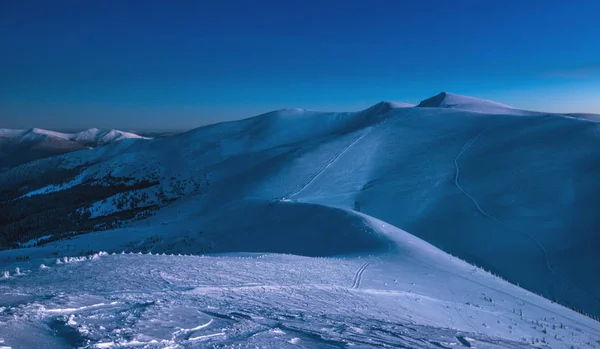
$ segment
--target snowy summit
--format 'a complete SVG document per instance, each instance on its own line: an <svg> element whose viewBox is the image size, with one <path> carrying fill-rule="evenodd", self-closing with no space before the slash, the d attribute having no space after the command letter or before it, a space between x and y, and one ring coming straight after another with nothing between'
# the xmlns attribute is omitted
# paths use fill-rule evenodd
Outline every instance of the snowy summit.
<svg viewBox="0 0 600 349"><path fill-rule="evenodd" d="M459 95L445 92L439 94L419 102L418 107L425 108L452 108L486 113L505 112L510 112L513 108L509 106L499 103L483 99Z"/></svg>

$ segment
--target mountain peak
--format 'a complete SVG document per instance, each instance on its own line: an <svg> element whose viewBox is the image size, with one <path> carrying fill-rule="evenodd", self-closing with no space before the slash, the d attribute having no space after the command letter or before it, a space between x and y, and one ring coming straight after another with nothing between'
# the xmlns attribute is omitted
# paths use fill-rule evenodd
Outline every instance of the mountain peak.
<svg viewBox="0 0 600 349"><path fill-rule="evenodd" d="M48 138L64 139L62 140L68 139L68 135L63 133L52 131L47 130L39 128L31 128L26 131L21 135L23 140L40 140Z"/></svg>
<svg viewBox="0 0 600 349"><path fill-rule="evenodd" d="M414 105L412 104L401 102L386 101L382 101L380 102L375 104L367 109L367 110L380 112L386 112L393 109L414 107Z"/></svg>
<svg viewBox="0 0 600 349"><path fill-rule="evenodd" d="M489 112L495 109L513 109L509 106L496 102L478 98L465 96L446 92L442 92L438 94L422 101L416 106L423 108L445 108L462 109L472 111L485 112Z"/></svg>
<svg viewBox="0 0 600 349"><path fill-rule="evenodd" d="M416 105L412 104L403 102L387 101L383 101L377 104L378 105L382 105L387 107L388 108L392 109L401 108L413 107Z"/></svg>
<svg viewBox="0 0 600 349"><path fill-rule="evenodd" d="M420 102L417 106L418 107L441 107L448 94L447 92L440 92L440 93L436 95L426 99Z"/></svg>

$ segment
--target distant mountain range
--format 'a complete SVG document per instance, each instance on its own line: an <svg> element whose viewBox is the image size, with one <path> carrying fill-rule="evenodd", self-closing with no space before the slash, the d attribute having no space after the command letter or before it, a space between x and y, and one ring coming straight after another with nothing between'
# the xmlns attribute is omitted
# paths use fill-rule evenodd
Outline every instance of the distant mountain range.
<svg viewBox="0 0 600 349"><path fill-rule="evenodd" d="M64 133L35 128L32 129L0 129L0 171L18 165L35 160L47 157L100 146L126 139L150 139L136 134L117 130L102 130L94 128L76 133Z"/></svg>
<svg viewBox="0 0 600 349"><path fill-rule="evenodd" d="M597 255L600 197L600 126L595 115L555 114L521 110L486 100L441 92L415 106L403 103L383 102L361 111L339 113L292 109L279 110L243 120L214 124L165 138L141 141L139 136L124 133L92 131L66 135L40 130L2 131L11 144L46 141L59 153L63 144L84 148L109 143L102 147L70 153L16 166L0 174L1 247L17 247L28 242L45 246L28 251L29 255L49 256L57 250L67 253L67 243L96 250L204 253L209 252L269 252L315 255L359 253L381 245L377 229L355 230L363 215L406 231L458 257L492 271L532 291L593 314L600 315L600 261ZM332 209L343 217L354 216L347 227L327 222ZM361 236L359 244L342 243L349 230Z"/></svg>

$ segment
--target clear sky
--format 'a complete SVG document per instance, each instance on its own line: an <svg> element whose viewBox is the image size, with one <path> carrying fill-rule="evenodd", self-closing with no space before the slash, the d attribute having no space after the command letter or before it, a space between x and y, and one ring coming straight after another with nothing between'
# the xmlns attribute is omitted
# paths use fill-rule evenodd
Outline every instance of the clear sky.
<svg viewBox="0 0 600 349"><path fill-rule="evenodd" d="M521 108L554 112L581 112L600 113L600 0L412 0L318 0L117 0L88 1L84 0L0 0L0 127L70 129L93 127L131 129L187 129L218 121L247 117L279 108L300 108L347 111L361 109L382 100L406 101L414 103L443 91L486 98Z"/></svg>

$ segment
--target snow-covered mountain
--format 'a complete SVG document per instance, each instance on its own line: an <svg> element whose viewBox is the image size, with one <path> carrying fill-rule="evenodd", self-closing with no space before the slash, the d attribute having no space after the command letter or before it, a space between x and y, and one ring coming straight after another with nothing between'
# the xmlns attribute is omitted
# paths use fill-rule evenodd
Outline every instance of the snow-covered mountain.
<svg viewBox="0 0 600 349"><path fill-rule="evenodd" d="M21 143L26 142L45 140L50 138L76 142L83 144L88 144L99 145L106 144L125 139L148 139L137 134L116 130L102 130L95 128L93 128L76 133L64 133L35 128L30 129L0 129L0 137L7 138L15 142Z"/></svg>
<svg viewBox="0 0 600 349"><path fill-rule="evenodd" d="M472 97L459 95L445 92L439 94L424 100L419 103L418 107L450 108L463 109L482 112L489 108L494 108L513 109L510 106L496 102Z"/></svg>
<svg viewBox="0 0 600 349"><path fill-rule="evenodd" d="M71 134L70 136L72 140L82 143L95 144L106 144L118 141L125 139L148 139L133 133L125 132L117 130L101 130L94 128L74 134Z"/></svg>
<svg viewBox="0 0 600 349"><path fill-rule="evenodd" d="M68 153L74 151L85 149L89 147L95 147L108 144L125 139L149 139L132 133L115 130L100 130L94 128L77 133L64 133L35 128L32 129L0 129L0 171L12 167L28 162L46 157Z"/></svg>
<svg viewBox="0 0 600 349"><path fill-rule="evenodd" d="M425 100L418 107L385 101L359 112L327 113L297 109L285 109L242 120L211 125L170 137L142 142L128 140L26 164L0 174L0 226L5 231L3 244L43 245L0 252L8 271L17 267L31 271L26 277L9 273L5 288L35 300L33 308L15 300L9 311L32 317L31 324L14 320L0 336L7 339L11 329L57 321L62 331L79 331L77 339L105 347L133 341L189 346L199 343L230 343L246 339L258 346L279 339L313 346L334 345L433 347L523 347L531 345L557 347L599 347L598 323L493 277L438 250L442 250L491 271L524 288L593 315L600 315L600 260L597 256L600 186L594 175L600 171L599 124L587 118L523 111L469 97L444 94ZM75 256L98 250L164 253L290 253L314 258L271 255L241 259L239 255L206 258L141 256L107 256L80 263L56 264L56 257ZM167 325L176 305L202 304L201 311ZM152 328L137 309L147 303L165 325ZM66 286L90 289L86 297L59 298ZM89 281L77 275L105 275L119 282ZM43 298L35 286L44 281L52 291ZM133 291L125 282L132 274L142 278ZM126 326L129 338L110 329ZM115 313L134 319L125 326ZM115 322L93 322L100 316ZM281 270L270 279L267 270ZM37 269L42 262L52 269ZM416 336L405 336L403 328Z"/></svg>
<svg viewBox="0 0 600 349"><path fill-rule="evenodd" d="M448 108L464 110L481 113L494 114L511 114L515 115L532 114L532 112L516 109L504 104L483 99L449 93L445 92L439 94L424 100L418 104L418 107L425 108Z"/></svg>

